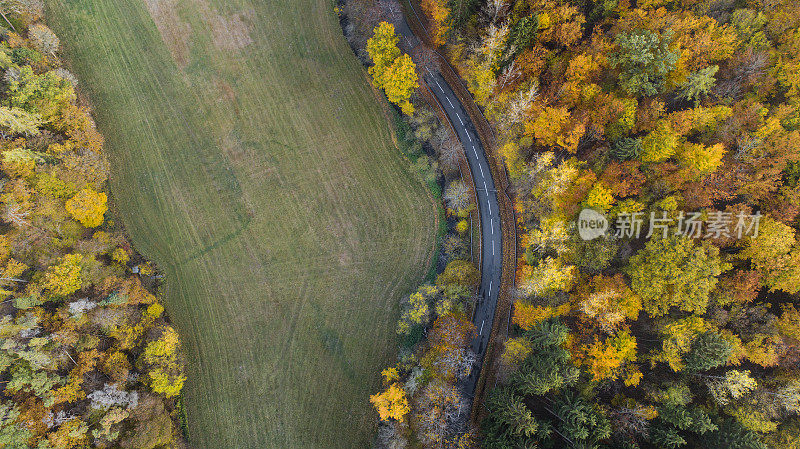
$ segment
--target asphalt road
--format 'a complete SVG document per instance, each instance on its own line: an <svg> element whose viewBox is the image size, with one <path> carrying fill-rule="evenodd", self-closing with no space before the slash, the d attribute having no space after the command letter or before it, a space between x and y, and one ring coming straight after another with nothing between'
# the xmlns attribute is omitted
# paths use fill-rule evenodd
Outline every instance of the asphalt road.
<svg viewBox="0 0 800 449"><path fill-rule="evenodd" d="M453 126L464 149L476 190L481 226L482 242L481 281L476 308L472 318L478 332L472 343L472 349L477 355L476 364L470 376L465 380L464 387L465 393L471 398L473 397L482 364L487 348L498 299L502 266L502 238L500 217L497 193L485 152L469 116L453 91L438 71L427 70L423 76L426 83L439 101ZM420 40L416 38L404 18L394 25L407 46L412 48L419 44Z"/></svg>

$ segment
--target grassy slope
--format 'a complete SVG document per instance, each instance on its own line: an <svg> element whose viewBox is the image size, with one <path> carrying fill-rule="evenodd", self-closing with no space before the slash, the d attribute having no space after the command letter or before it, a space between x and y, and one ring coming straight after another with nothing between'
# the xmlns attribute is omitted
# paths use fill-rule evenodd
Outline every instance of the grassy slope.
<svg viewBox="0 0 800 449"><path fill-rule="evenodd" d="M66 46L66 55L94 104L97 121L106 138L113 168L112 191L136 246L167 271L167 308L182 333L190 358L190 379L185 390L191 445L200 448L355 448L369 445L374 417L367 396L378 388L378 369L390 358L397 300L423 276L433 243L435 211L421 184L412 180L390 139L387 124L361 68L340 35L331 2L284 0L270 2L179 0L178 14L191 26L189 62L182 68L175 62L143 2L110 0L47 0L50 22ZM200 11L213 9L223 16L249 10L251 44L241 51L218 49Z"/></svg>

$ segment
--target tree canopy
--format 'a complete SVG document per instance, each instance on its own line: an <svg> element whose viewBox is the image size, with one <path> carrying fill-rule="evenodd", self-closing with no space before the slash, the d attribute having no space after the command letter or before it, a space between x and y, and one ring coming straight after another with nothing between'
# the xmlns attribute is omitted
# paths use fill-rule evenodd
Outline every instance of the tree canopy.
<svg viewBox="0 0 800 449"><path fill-rule="evenodd" d="M108 172L100 137L87 107L79 103L74 87L74 77L61 67L56 55L60 41L48 27L35 21L41 16L41 3L26 1L2 2L4 15L23 35L5 28L0 39L0 66L5 75L0 91L0 222L0 264L3 299L0 309L0 448L136 448L177 447L184 444L179 428L180 395L185 379L185 361L178 333L171 326L157 297L150 291L160 285L154 267L133 249L121 228L104 219L108 208L107 184Z"/></svg>
<svg viewBox="0 0 800 449"><path fill-rule="evenodd" d="M405 114L410 115L414 113L414 108L410 101L411 94L418 88L416 67L410 56L401 52L397 45L399 38L395 35L394 25L386 22L382 22L375 28L373 36L367 42L367 51L374 65L368 69L376 87L383 89L391 102L397 104Z"/></svg>
<svg viewBox="0 0 800 449"><path fill-rule="evenodd" d="M667 314L672 306L684 311L702 314L706 310L711 292L717 284L719 275L731 266L719 260L719 250L713 246L696 244L690 239L680 237L668 239L657 239L648 241L643 250L632 257L626 271L631 279L631 287L642 299L643 309L653 317Z"/></svg>

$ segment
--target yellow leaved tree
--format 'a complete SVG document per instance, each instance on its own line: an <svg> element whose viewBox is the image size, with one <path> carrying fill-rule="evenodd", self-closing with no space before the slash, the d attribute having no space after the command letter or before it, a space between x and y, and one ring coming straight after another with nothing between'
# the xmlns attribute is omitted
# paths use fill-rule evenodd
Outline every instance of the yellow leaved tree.
<svg viewBox="0 0 800 449"><path fill-rule="evenodd" d="M166 327L160 338L149 343L145 349L141 362L148 368L147 372L152 390L167 397L177 396L180 392L186 379L184 372L184 365L180 350L180 341L177 333L172 327Z"/></svg>
<svg viewBox="0 0 800 449"><path fill-rule="evenodd" d="M383 72L380 83L386 94L388 99L399 106L405 115L409 115L413 114L414 108L410 101L410 97L419 85L417 81L418 77L416 71L415 64L408 54L403 54L390 66Z"/></svg>
<svg viewBox="0 0 800 449"><path fill-rule="evenodd" d="M410 101L411 96L418 86L415 64L407 54L402 54L397 45L399 40L395 32L394 25L382 21L374 30L374 34L367 42L367 51L374 65L368 69L375 86L384 90L389 100L402 108L403 113L409 115L413 114L414 108Z"/></svg>
<svg viewBox="0 0 800 449"><path fill-rule="evenodd" d="M374 405L380 416L381 420L385 420L394 419L398 421L403 421L410 410L410 407L405 392L398 383L393 383L382 393L375 394L370 397L370 402Z"/></svg>
<svg viewBox="0 0 800 449"><path fill-rule="evenodd" d="M66 202L66 208L72 217L87 227L96 227L102 224L104 214L107 210L107 195L101 192L97 192L90 188L86 188L78 192L78 193Z"/></svg>
<svg viewBox="0 0 800 449"><path fill-rule="evenodd" d="M602 183L598 182L592 188L589 192L587 197L586 204L590 207L601 210L605 212L613 206L614 200L613 192L609 189L605 187Z"/></svg>
<svg viewBox="0 0 800 449"><path fill-rule="evenodd" d="M394 25L384 21L377 25L373 32L373 37L368 39L366 48L369 55L373 62L374 66L369 68L369 73L375 78L377 74L382 72L389 66L400 56L401 52L397 45L399 41L398 37L395 33Z"/></svg>
<svg viewBox="0 0 800 449"><path fill-rule="evenodd" d="M447 5L447 2L443 0L421 0L421 7L428 18L429 18L432 29L432 38L433 42L436 46L440 46L444 44L446 35L450 28L450 10Z"/></svg>
<svg viewBox="0 0 800 449"><path fill-rule="evenodd" d="M81 263L84 257L79 254L69 254L63 257L62 262L56 265L49 267L44 277L44 288L57 296L68 296L81 288Z"/></svg>

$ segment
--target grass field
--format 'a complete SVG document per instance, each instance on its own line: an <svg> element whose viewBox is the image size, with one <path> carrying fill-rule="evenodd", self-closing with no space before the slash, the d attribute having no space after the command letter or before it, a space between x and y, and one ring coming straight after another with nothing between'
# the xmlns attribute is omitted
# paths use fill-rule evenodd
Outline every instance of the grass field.
<svg viewBox="0 0 800 449"><path fill-rule="evenodd" d="M379 388L379 370L392 356L398 300L424 276L435 239L434 205L393 146L385 116L358 62L342 39L331 1L283 0L268 2L240 0L46 0L49 21L62 40L66 57L91 101L111 159L114 200L137 248L167 272L167 309L182 334L190 359L190 378L184 391L191 446L199 448L362 448L370 445L375 418L367 397Z"/></svg>

